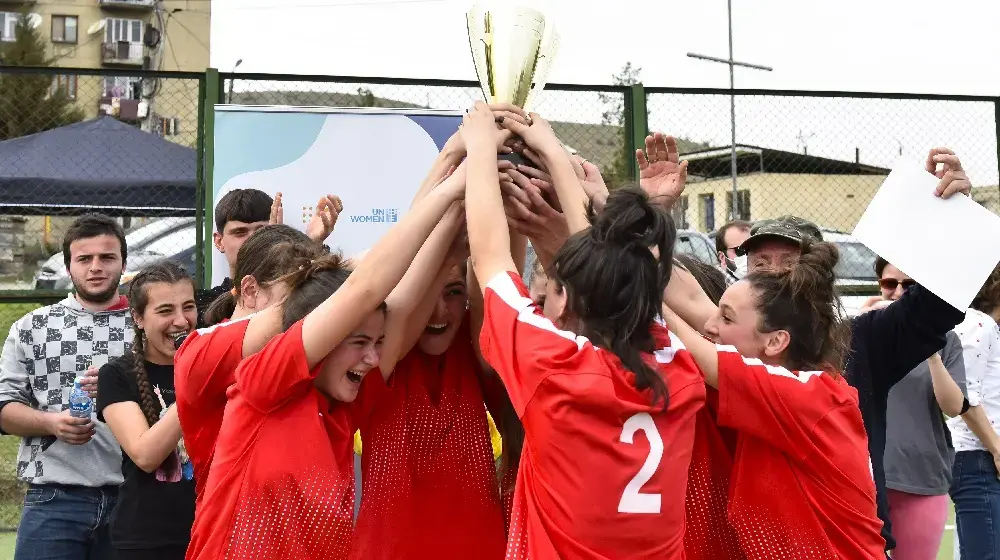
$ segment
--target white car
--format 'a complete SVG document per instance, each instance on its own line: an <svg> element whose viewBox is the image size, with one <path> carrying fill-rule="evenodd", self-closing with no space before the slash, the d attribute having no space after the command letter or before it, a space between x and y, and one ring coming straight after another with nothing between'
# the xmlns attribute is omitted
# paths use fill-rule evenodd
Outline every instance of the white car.
<svg viewBox="0 0 1000 560"><path fill-rule="evenodd" d="M826 228L821 228L824 240L834 244L839 248L840 258L835 269L836 285L841 294L841 301L849 316L856 316L864 303L869 297L879 294L878 279L874 270L874 266L877 255L869 248L849 234Z"/></svg>

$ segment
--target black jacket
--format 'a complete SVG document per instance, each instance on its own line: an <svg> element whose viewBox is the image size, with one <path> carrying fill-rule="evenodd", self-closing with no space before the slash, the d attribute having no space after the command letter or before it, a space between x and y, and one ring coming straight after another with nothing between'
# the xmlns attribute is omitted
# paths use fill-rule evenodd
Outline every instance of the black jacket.
<svg viewBox="0 0 1000 560"><path fill-rule="evenodd" d="M859 404L867 434L877 493L878 514L884 525L882 531L887 551L896 547L891 532L883 459L885 450L887 401L889 390L915 367L945 346L947 333L964 320L964 314L921 286L913 285L902 297L887 308L866 313L853 319L850 352L845 369L846 380L859 392Z"/></svg>

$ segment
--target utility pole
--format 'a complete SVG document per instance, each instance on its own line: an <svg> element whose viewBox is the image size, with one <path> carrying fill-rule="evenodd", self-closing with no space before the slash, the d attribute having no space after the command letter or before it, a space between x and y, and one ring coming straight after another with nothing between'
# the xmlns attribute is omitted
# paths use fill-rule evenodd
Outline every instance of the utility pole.
<svg viewBox="0 0 1000 560"><path fill-rule="evenodd" d="M730 89L733 93L730 96L731 138L731 163L732 201L731 213L732 219L736 219L738 206L737 165L736 134L734 68L738 66L771 72L774 68L734 60L733 45L732 0L727 0L729 59L725 59L692 53L687 53L687 57L719 63L727 64L729 68Z"/></svg>

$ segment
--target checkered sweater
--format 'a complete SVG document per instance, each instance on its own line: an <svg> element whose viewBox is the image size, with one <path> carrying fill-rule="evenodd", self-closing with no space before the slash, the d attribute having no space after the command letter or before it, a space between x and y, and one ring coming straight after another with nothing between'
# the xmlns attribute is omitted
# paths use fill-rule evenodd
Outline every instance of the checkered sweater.
<svg viewBox="0 0 1000 560"><path fill-rule="evenodd" d="M121 356L131 348L132 321L127 308L94 313L85 309L71 296L59 303L32 311L13 324L0 355L0 408L14 402L42 411L58 413L69 408L68 398L76 376L81 375L91 365L100 367L114 357ZM59 484L95 487L121 484L121 449L107 426L96 421L96 436L86 444L77 446L64 443L51 436L23 438L19 449L16 472L19 479L33 484Z"/></svg>

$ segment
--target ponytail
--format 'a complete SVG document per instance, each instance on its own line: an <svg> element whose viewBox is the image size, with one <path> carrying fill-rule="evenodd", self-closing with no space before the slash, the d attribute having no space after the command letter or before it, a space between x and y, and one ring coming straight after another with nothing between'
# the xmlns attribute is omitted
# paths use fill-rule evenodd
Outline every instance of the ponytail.
<svg viewBox="0 0 1000 560"><path fill-rule="evenodd" d="M649 203L647 195L639 188L620 188L610 195L601 214L596 214L592 206L589 210L590 228L573 235L556 254L553 263L553 279L558 289L567 289L567 308L580 320L582 333L597 345L610 351L620 359L624 367L635 374L636 387L641 390L651 389L653 403L662 402L664 409L669 405L666 382L657 370L646 362L647 356L656 350L651 328L660 311L663 292L670 278L676 232L673 222L665 211Z"/></svg>
<svg viewBox="0 0 1000 560"><path fill-rule="evenodd" d="M835 244L823 242L812 243L805 241L799 262L788 269L777 271L769 270L752 272L746 277L755 293L756 308L760 317L759 330L763 332L788 331L790 340L786 353L787 367L797 370L821 370L835 372L843 370L849 344L850 328L836 290L834 269L839 259L839 253Z"/></svg>

